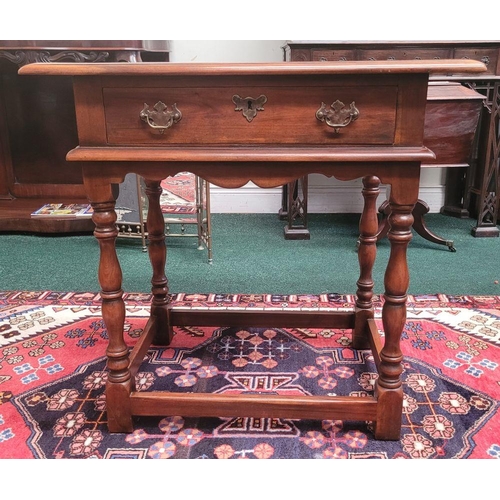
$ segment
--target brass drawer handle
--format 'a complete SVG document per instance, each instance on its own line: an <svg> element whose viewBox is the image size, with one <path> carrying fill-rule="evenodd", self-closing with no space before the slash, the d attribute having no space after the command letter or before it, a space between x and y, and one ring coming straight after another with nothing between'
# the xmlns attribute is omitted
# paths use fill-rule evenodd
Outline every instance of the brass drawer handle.
<svg viewBox="0 0 500 500"><path fill-rule="evenodd" d="M359 117L359 110L356 108L354 100L348 108L341 101L337 100L331 104L330 109L328 109L326 104L322 102L321 106L316 113L316 117L319 121L324 122L330 127L334 128L335 132L339 134L339 129L345 127L355 120Z"/></svg>
<svg viewBox="0 0 500 500"><path fill-rule="evenodd" d="M153 110L150 109L148 104L144 103L144 107L140 113L140 118L148 124L152 128L158 130L160 134L163 134L165 130L171 127L174 123L178 123L182 119L182 114L174 102L170 111L168 106L161 101L159 101L154 105Z"/></svg>

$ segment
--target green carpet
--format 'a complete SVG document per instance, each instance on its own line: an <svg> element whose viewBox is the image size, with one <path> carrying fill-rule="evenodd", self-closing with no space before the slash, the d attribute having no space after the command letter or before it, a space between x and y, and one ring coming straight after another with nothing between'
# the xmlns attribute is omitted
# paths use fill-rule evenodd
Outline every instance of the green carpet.
<svg viewBox="0 0 500 500"><path fill-rule="evenodd" d="M171 292L264 293L282 294L299 293L354 293L359 271L355 246L358 234L358 215L344 214L309 214L310 241L286 241L283 236L283 223L275 214L214 214L212 218L214 263L207 265L207 252L198 250L195 239L168 238L167 274ZM452 253L444 246L433 244L414 234L408 255L411 280L409 294L441 293L456 295L500 295L500 238L473 238L469 232L475 221L471 219L458 219L431 213L426 219L428 225L437 235L455 241L456 253ZM0 290L95 291L99 289L97 279L98 246L92 235L64 236L42 236L22 234L1 234L0 239ZM129 292L148 292L150 288L150 265L147 253L142 252L140 240L118 238L117 248L124 275L123 288ZM376 293L383 293L383 274L389 253L389 243L386 239L378 243L378 254L374 274Z"/></svg>

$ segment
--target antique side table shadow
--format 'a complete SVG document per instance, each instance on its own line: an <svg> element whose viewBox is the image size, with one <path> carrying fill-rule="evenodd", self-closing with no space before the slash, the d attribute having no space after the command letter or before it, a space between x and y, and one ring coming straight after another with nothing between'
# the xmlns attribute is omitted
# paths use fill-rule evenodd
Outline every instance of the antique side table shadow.
<svg viewBox="0 0 500 500"><path fill-rule="evenodd" d="M99 279L102 290L102 314L109 334L107 400L108 427L111 432L132 432L134 415L162 416L167 415L232 417L240 416L373 421L376 439L395 440L400 438L403 395L400 338L406 319L406 297L409 281L406 253L411 236L412 211L418 198L420 165L435 156L423 143L424 117L429 73L483 72L486 66L474 60L420 60L319 63L210 64L35 64L22 67L19 74L72 76L80 146L68 152L67 159L82 166L86 192L94 208L95 235L100 245ZM262 187L277 187L314 172L344 180L363 178L364 208L360 218L359 275L353 312L293 311L213 311L176 309L169 304L163 217L159 205L161 179L187 170L220 187L237 188L251 181ZM359 349L371 348L379 375L374 396L364 398L349 396L296 396L273 394L220 394L136 391L133 379L151 343L164 347L171 341L173 325L272 327L352 328L352 347ZM153 271L151 315L143 334L130 353L124 341L125 307L122 296L122 275L114 244L117 234L113 184L122 182L129 171L144 177L150 206L148 217L149 253ZM378 223L376 203L380 182L390 185L390 254L385 273L382 318L385 340L381 339L374 320L372 268L375 260Z"/></svg>

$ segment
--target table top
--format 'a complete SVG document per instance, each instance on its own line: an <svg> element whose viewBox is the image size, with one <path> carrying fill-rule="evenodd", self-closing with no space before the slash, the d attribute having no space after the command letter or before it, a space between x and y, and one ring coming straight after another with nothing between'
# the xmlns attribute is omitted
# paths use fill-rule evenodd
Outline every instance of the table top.
<svg viewBox="0 0 500 500"><path fill-rule="evenodd" d="M437 73L481 73L486 71L486 66L478 61L466 59L441 59L443 60L379 61L344 61L328 62L318 61L296 62L258 63L109 63L104 65L97 63L56 63L50 64L36 63L23 66L18 72L23 75L97 76L173 76L186 75L201 76L262 75L291 75L352 74Z"/></svg>

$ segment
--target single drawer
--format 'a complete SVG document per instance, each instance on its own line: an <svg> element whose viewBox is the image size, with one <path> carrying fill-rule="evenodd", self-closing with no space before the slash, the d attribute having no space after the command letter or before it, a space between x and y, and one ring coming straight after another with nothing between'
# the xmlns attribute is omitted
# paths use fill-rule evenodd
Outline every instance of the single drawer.
<svg viewBox="0 0 500 500"><path fill-rule="evenodd" d="M315 61L351 61L355 59L355 50L344 50L340 49L338 50L312 50L312 60Z"/></svg>
<svg viewBox="0 0 500 500"><path fill-rule="evenodd" d="M339 85L301 87L257 86L206 87L124 88L103 88L103 94L107 140L109 145L185 145L284 144L306 145L365 144L383 145L393 144L395 135L398 85ZM323 102L327 109L338 100L349 109L352 102L360 114L346 126L335 129L315 117ZM167 106L167 111L171 111L174 104L182 115L181 119L165 130L153 128L156 123L153 117L149 123L140 114L145 109L151 111L159 101ZM247 102L246 97L255 99L265 95L265 102L252 119L250 108L258 106L258 102ZM245 99L241 105L243 109L237 110L233 99L235 95Z"/></svg>

